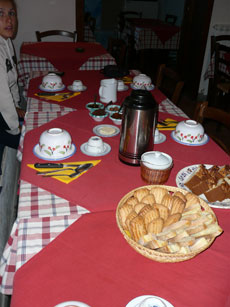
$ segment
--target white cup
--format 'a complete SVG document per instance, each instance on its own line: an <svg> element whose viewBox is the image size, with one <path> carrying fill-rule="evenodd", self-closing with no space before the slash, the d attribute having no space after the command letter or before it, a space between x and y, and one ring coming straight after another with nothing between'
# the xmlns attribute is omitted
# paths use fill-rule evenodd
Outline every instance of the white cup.
<svg viewBox="0 0 230 307"><path fill-rule="evenodd" d="M118 80L118 90L124 90L125 86L124 82L122 81L124 80Z"/></svg>
<svg viewBox="0 0 230 307"><path fill-rule="evenodd" d="M72 89L75 91L84 89L83 88L83 84L81 80L74 80L72 84Z"/></svg>
<svg viewBox="0 0 230 307"><path fill-rule="evenodd" d="M105 79L101 80L100 84L99 93L100 97L100 101L105 103L109 103L110 101L115 102L117 101L117 80L113 78L111 79Z"/></svg>
<svg viewBox="0 0 230 307"><path fill-rule="evenodd" d="M87 143L87 151L93 153L99 153L103 152L104 146L103 140L99 137L97 136L93 136L91 137L90 137Z"/></svg>
<svg viewBox="0 0 230 307"><path fill-rule="evenodd" d="M157 127L155 130L154 137L154 141L157 142L160 140L160 133Z"/></svg>

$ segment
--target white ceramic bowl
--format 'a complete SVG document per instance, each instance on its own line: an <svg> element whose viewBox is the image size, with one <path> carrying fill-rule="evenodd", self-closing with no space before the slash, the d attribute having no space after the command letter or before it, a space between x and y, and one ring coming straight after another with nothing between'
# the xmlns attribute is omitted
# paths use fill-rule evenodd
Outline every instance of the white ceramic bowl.
<svg viewBox="0 0 230 307"><path fill-rule="evenodd" d="M43 77L42 82L42 87L43 89L53 91L62 90L64 86L63 82L61 77L54 73L49 73L49 74Z"/></svg>
<svg viewBox="0 0 230 307"><path fill-rule="evenodd" d="M174 134L175 139L183 143L192 144L198 144L203 141L204 135L204 130L203 126L199 123L193 120L186 120L178 123L175 129Z"/></svg>
<svg viewBox="0 0 230 307"><path fill-rule="evenodd" d="M117 112L112 113L109 117L113 122L113 123L117 125L121 125L122 119L123 118L120 118L122 114ZM117 115L119 118L116 118Z"/></svg>
<svg viewBox="0 0 230 307"><path fill-rule="evenodd" d="M105 119L108 115L108 114L106 111L105 114L94 114L94 112L101 110L99 109L95 109L95 110L90 112L89 114L95 121L100 122L104 120L104 117Z"/></svg>
<svg viewBox="0 0 230 307"><path fill-rule="evenodd" d="M70 155L72 152L72 145L73 147L72 140L70 134L66 130L59 128L51 128L51 129L44 131L41 135L39 141L39 153L44 157L55 159L59 159L63 158L63 159Z"/></svg>
<svg viewBox="0 0 230 307"><path fill-rule="evenodd" d="M133 79L133 86L137 89L146 89L144 88L149 89L151 87L152 83L151 78L149 77L145 74L140 74L136 76Z"/></svg>
<svg viewBox="0 0 230 307"><path fill-rule="evenodd" d="M100 153L104 151L104 144L102 138L98 136L93 136L91 137L90 137L87 143L86 148L88 152L93 153Z"/></svg>

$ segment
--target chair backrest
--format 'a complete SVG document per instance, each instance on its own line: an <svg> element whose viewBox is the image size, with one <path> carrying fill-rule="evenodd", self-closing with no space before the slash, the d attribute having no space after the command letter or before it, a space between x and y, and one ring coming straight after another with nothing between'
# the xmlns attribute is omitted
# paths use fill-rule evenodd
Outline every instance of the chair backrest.
<svg viewBox="0 0 230 307"><path fill-rule="evenodd" d="M39 32L41 31L36 31L36 37L38 42L42 41L42 38L52 36L62 36L72 38L73 42L76 42L77 40L77 33L76 31L72 32L67 31L63 30L48 30L50 31Z"/></svg>
<svg viewBox="0 0 230 307"><path fill-rule="evenodd" d="M215 47L216 43L218 43L230 46L230 35L220 35L216 36L211 36L211 57L215 51Z"/></svg>
<svg viewBox="0 0 230 307"><path fill-rule="evenodd" d="M125 67L125 63L127 48L127 46L124 40L120 39L112 38L114 37L109 37L108 42L108 47L107 49L110 54L114 57L118 66Z"/></svg>
<svg viewBox="0 0 230 307"><path fill-rule="evenodd" d="M230 35L220 35L218 36L211 36L211 45L210 62L213 63L213 78L209 79L208 100L210 104L215 105L218 103L218 90L217 86L219 82L220 82L222 78L228 78L230 77L221 73L226 69L222 69L228 64L220 63L225 59L223 56L224 53L229 52L228 50L230 46ZM229 73L230 75L230 70Z"/></svg>
<svg viewBox="0 0 230 307"><path fill-rule="evenodd" d="M126 20L128 18L142 18L142 12L130 11L121 11L118 16L118 29L120 33L122 33L124 29Z"/></svg>
<svg viewBox="0 0 230 307"><path fill-rule="evenodd" d="M179 100L181 96L182 90L184 86L184 81L183 81L178 73L164 64L161 64L158 69L158 71L156 79L156 87L160 89L174 104L178 104Z"/></svg>
<svg viewBox="0 0 230 307"><path fill-rule="evenodd" d="M217 82L221 82L222 79L230 81L230 47L219 43L216 43L215 46L215 63L214 74L217 79Z"/></svg>
<svg viewBox="0 0 230 307"><path fill-rule="evenodd" d="M175 15L170 14L166 14L165 18L165 22L172 25L175 25L177 20L177 16Z"/></svg>
<svg viewBox="0 0 230 307"><path fill-rule="evenodd" d="M200 123L203 123L205 119L208 119L213 120L218 123L223 125L226 128L230 130L230 113L229 113L217 108L208 106L208 101L204 101L202 102L198 102L195 111L194 116L194 120L195 120ZM230 154L230 148L229 148L224 144L222 140L220 140L217 136L213 135L212 136L210 135L214 140L217 143L229 154Z"/></svg>

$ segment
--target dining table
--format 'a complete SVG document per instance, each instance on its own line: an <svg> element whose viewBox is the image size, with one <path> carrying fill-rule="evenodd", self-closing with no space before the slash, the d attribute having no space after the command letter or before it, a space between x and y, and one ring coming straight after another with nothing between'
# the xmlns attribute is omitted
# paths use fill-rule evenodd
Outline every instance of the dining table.
<svg viewBox="0 0 230 307"><path fill-rule="evenodd" d="M145 49L160 49L173 50L177 50L179 47L181 28L178 26L172 25L157 19L139 18L127 18L125 26L123 33L124 38L127 40L130 36L134 38L134 48L138 51Z"/></svg>
<svg viewBox="0 0 230 307"><path fill-rule="evenodd" d="M198 306L230 306L229 286L230 248L228 243L230 235L229 216L229 208L212 208L224 232L206 251L187 261L174 263L162 263L149 259L138 253L128 244L119 230L116 221L116 208L122 197L135 188L146 185L140 174L140 166L132 166L121 162L118 157L121 126L117 125L117 133L111 137L102 136L103 142L109 146L110 150L106 155L88 155L82 151L82 145L86 143L90 137L97 134L96 128L102 124L115 125L107 116L102 122L96 122L89 114L86 104L93 101L95 94L99 101L98 91L101 80L106 77L99 71L82 71L73 69L64 71L63 82L67 87L76 79L81 80L87 89L62 101L54 101L37 96L44 72L37 73L29 80L28 91L27 110L18 151L21 159L21 171L20 175L18 213L0 263L1 293L11 295L11 307L42 306L55 306L67 301L79 301L93 307L112 306L126 306L133 298L145 295L153 295L161 297L170 302L167 306L187 307ZM77 151L67 159L58 162L66 163L93 163L93 167L79 176L67 181L57 177L43 177L37 174L34 164L47 162L36 154L35 150L42 132L57 127L69 131ZM207 143L201 146L191 146L180 144L173 139L172 134L173 130L161 130L167 139L160 144L153 144L153 150L169 154L173 159L173 167L166 185L177 186L176 178L179 171L192 165L202 164L217 165L230 164L230 157L209 137ZM169 119L180 121L189 117L158 90L154 88L151 92L158 105L158 121ZM121 105L125 98L132 93L129 82L128 89L117 93L117 104Z"/></svg>
<svg viewBox="0 0 230 307"><path fill-rule="evenodd" d="M115 60L102 45L92 41L86 42L23 42L20 49L20 58L17 66L18 68L18 81L19 85L24 87L27 89L28 84L27 82L30 78L30 73L33 71L58 71L56 70L62 71L67 69L80 70L101 70L107 65L114 65L116 64Z"/></svg>

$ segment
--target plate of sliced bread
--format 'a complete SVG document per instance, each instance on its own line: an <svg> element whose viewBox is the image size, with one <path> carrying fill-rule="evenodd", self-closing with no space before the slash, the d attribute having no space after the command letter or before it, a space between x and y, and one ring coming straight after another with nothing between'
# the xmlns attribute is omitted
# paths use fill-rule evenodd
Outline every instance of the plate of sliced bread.
<svg viewBox="0 0 230 307"><path fill-rule="evenodd" d="M176 177L176 182L177 186L191 192L205 200L212 207L219 208L230 209L230 165L225 165L221 166L205 164L197 164L186 167L179 171Z"/></svg>

